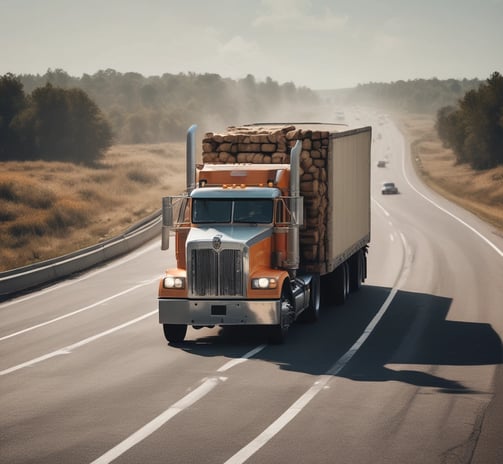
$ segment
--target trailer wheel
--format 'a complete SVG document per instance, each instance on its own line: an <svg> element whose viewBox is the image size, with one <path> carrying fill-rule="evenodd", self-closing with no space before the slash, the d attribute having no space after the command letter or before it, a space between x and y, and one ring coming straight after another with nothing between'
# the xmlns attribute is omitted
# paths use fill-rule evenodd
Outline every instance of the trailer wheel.
<svg viewBox="0 0 503 464"><path fill-rule="evenodd" d="M183 324L163 324L164 335L167 341L171 343L179 343L183 341L185 337L187 329L187 325Z"/></svg>
<svg viewBox="0 0 503 464"><path fill-rule="evenodd" d="M344 263L346 275L346 298L349 296L350 292L350 269L349 264L347 261Z"/></svg>
<svg viewBox="0 0 503 464"><path fill-rule="evenodd" d="M342 305L346 300L348 296L349 292L349 267L346 261L340 265L333 271L334 273L335 283L334 281L335 291L334 299L336 305Z"/></svg>
<svg viewBox="0 0 503 464"><path fill-rule="evenodd" d="M350 268L350 292L357 291L361 288L362 283L364 279L364 257L363 253L360 249L351 259Z"/></svg>
<svg viewBox="0 0 503 464"><path fill-rule="evenodd" d="M312 323L317 321L319 317L320 307L320 299L321 295L320 286L320 275L315 273L312 277L310 284L310 294L309 305L307 309L302 313L300 319L304 322L308 322Z"/></svg>
<svg viewBox="0 0 503 464"><path fill-rule="evenodd" d="M281 293L280 302L280 323L271 327L271 330L269 338L270 343L275 344L282 344L285 342L289 328L291 320L291 316L293 307L292 304L290 294L287 287L284 286Z"/></svg>

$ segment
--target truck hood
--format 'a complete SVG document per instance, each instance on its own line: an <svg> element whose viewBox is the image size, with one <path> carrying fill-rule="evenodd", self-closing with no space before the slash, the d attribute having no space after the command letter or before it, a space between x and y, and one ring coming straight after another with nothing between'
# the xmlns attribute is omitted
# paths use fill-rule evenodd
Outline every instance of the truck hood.
<svg viewBox="0 0 503 464"><path fill-rule="evenodd" d="M261 241L265 238L271 236L273 231L273 227L269 225L265 226L263 225L243 227L244 226L232 226L222 225L224 226L198 227L191 228L187 238L187 246L192 242L196 242L200 243L204 242L211 243L218 237L222 243L230 244L231 243L245 245L249 247L256 243Z"/></svg>

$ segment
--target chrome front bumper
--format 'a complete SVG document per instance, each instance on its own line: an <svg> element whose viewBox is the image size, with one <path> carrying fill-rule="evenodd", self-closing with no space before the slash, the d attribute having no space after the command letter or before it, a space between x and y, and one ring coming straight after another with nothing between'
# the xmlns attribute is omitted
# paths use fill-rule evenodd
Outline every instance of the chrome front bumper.
<svg viewBox="0 0 503 464"><path fill-rule="evenodd" d="M158 299L159 315L159 322L163 324L175 324L200 325L204 326L211 325L275 325L279 324L280 318L280 300L247 300L243 301L235 300L203 300L169 299Z"/></svg>

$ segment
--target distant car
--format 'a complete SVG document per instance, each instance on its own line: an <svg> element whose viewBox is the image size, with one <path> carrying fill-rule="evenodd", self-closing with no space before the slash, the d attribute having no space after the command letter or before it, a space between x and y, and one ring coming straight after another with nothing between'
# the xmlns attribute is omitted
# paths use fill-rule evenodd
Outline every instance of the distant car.
<svg viewBox="0 0 503 464"><path fill-rule="evenodd" d="M386 162L383 160L379 160L377 163L377 167L386 167Z"/></svg>
<svg viewBox="0 0 503 464"><path fill-rule="evenodd" d="M383 195L388 194L398 194L398 189L394 183L392 182L384 182L382 185L381 192Z"/></svg>

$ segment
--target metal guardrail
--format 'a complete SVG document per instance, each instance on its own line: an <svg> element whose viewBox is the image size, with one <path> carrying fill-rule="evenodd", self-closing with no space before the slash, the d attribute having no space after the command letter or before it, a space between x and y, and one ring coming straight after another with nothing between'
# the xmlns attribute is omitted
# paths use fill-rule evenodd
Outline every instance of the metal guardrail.
<svg viewBox="0 0 503 464"><path fill-rule="evenodd" d="M161 216L159 210L131 227L123 234L103 242L59 257L0 273L0 301L24 291L59 280L125 254L137 248L160 234L161 228Z"/></svg>

